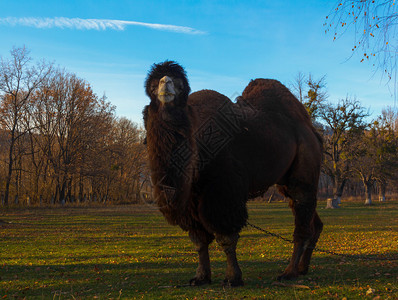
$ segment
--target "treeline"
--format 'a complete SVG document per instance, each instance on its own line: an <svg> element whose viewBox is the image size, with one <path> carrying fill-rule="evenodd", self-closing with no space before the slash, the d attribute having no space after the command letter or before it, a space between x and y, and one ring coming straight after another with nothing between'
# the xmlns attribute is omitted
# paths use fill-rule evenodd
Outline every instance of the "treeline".
<svg viewBox="0 0 398 300"><path fill-rule="evenodd" d="M143 131L138 125L125 118L116 118L115 109L105 97L100 98L92 90L89 84L75 75L45 62L34 63L29 56L29 51L25 48L12 48L10 60L1 59L0 72L0 200L3 205L14 203L35 205L71 202L106 202L125 201L134 202L140 197L140 193L148 178L145 155L145 147L142 143Z"/></svg>
<svg viewBox="0 0 398 300"><path fill-rule="evenodd" d="M98 97L87 82L73 74L45 62L33 62L25 47L11 49L11 59L2 59L0 65L0 204L43 205L59 203L87 203L91 202L134 203L150 197L150 182L146 156L146 147L142 144L146 133L138 125L125 118L118 118L115 114L115 109L105 97ZM334 103L328 101L325 77L318 79L299 73L289 88L305 106L324 141L324 151L319 193L320 198L332 198L336 206L343 196L365 196L365 203L370 205L372 196L376 191L383 201L388 193L398 193L398 111L388 107L378 116L371 120L369 112L356 99L346 98Z"/></svg>
<svg viewBox="0 0 398 300"><path fill-rule="evenodd" d="M343 193L347 196L365 196L365 204L372 204L372 194L378 192L380 201L385 201L387 192L397 193L398 173L398 110L390 107L383 109L381 114L372 119L368 110L364 108L358 100L349 97L340 100L336 103L329 102L326 87L325 77L318 79L299 73L291 86L291 90L306 107L314 123L323 137L324 143L324 158L320 183L320 195L326 198L332 198L336 206L340 203Z"/></svg>

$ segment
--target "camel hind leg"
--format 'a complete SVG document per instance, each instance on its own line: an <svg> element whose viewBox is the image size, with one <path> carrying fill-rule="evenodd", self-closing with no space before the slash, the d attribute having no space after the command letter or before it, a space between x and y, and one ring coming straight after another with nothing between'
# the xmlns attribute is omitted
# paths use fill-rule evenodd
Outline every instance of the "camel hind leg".
<svg viewBox="0 0 398 300"><path fill-rule="evenodd" d="M295 220L295 227L293 237L294 244L293 253L289 264L286 269L278 278L278 280L285 279L293 279L308 272L309 265L314 248L322 230L323 225L316 211L318 183L322 156L322 146L317 136L312 133L311 131L302 131L301 140L297 149L296 156L289 170L279 184L279 189L286 197L290 198L290 204Z"/></svg>
<svg viewBox="0 0 398 300"><path fill-rule="evenodd" d="M323 227L323 225L316 211L316 199L317 182L313 184L307 184L300 181L291 179L289 185L281 188L281 192L286 196L290 198L290 204L295 220L295 227L293 237L294 244L293 253L289 264L283 273L278 278L278 280L287 279L293 279L308 272L310 262L313 250L319 237Z"/></svg>
<svg viewBox="0 0 398 300"><path fill-rule="evenodd" d="M316 244L318 240L323 228L323 224L316 211L315 211L310 225L312 234L311 240L310 238L308 245L305 249L301 257L298 268L299 274L300 275L306 275L308 272L308 270L312 254L316 246Z"/></svg>

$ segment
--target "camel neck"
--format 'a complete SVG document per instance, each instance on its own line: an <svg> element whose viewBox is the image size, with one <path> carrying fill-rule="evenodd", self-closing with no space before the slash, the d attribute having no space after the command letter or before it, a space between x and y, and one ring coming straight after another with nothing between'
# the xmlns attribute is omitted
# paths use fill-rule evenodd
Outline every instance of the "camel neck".
<svg viewBox="0 0 398 300"><path fill-rule="evenodd" d="M192 181L194 162L196 155L194 140L192 137L192 126L189 122L188 112L189 108L174 108L169 110L161 109L155 110L150 108L148 113L147 134L147 141L152 180L153 184L160 190L168 190L168 199L159 199L163 202L170 203L170 191L175 190L173 197L178 197L183 191L185 186L189 186ZM164 196L165 192L159 191L157 197Z"/></svg>

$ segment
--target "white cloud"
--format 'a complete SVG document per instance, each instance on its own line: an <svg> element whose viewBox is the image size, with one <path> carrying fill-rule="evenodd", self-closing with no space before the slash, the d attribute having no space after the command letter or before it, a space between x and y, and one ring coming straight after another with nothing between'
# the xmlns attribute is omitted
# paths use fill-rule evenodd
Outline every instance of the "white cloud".
<svg viewBox="0 0 398 300"><path fill-rule="evenodd" d="M22 26L26 26L38 28L65 28L83 30L104 30L108 29L115 30L124 30L128 26L141 26L157 30L161 30L174 32L188 34L205 34L205 32L189 27L165 24L147 23L142 22L118 20L100 19L92 19L70 18L61 17L49 18L26 17L22 18L10 17L0 18L0 25Z"/></svg>

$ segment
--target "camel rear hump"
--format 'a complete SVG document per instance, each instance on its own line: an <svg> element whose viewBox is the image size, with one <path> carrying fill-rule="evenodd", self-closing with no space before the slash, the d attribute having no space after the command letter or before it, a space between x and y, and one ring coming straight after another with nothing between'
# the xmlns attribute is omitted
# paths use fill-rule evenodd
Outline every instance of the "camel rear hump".
<svg viewBox="0 0 398 300"><path fill-rule="evenodd" d="M250 82L244 90L239 100L240 101L244 101L252 105L261 112L281 112L285 113L287 117L296 121L311 122L309 115L302 103L292 94L288 88L278 81L273 79L265 79L260 78L249 81Z"/></svg>

